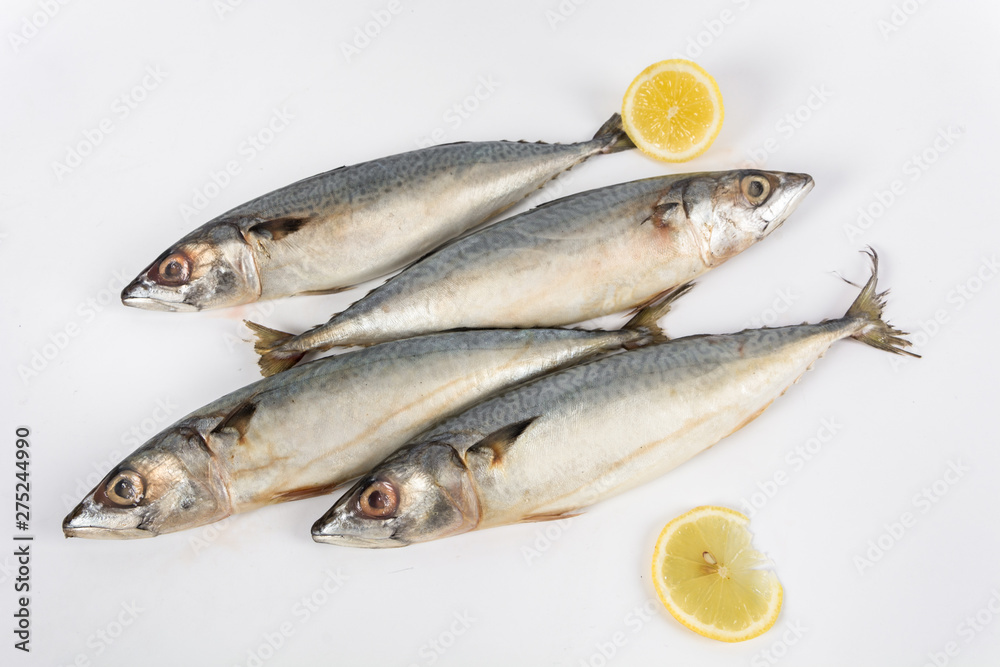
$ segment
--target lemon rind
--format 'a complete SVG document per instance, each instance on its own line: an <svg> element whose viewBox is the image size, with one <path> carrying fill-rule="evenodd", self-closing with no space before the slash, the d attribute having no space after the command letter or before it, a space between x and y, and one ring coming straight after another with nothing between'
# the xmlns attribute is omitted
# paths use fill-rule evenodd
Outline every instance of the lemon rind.
<svg viewBox="0 0 1000 667"><path fill-rule="evenodd" d="M690 160L704 153L714 142L721 130L724 118L724 109L721 92L715 79L696 63L682 59L673 59L659 62L649 66L640 73L629 86L623 99L621 116L625 130L640 151L656 159L667 162L682 162ZM686 151L674 152L654 146L631 121L631 112L636 98L635 91L643 84L664 71L676 71L690 74L709 91L709 98L713 104L713 123L709 128L704 140Z"/></svg>
<svg viewBox="0 0 1000 667"><path fill-rule="evenodd" d="M662 530L657 540L652 562L652 576L655 589L660 600L675 619L689 629L705 637L726 642L741 642L760 636L772 627L778 618L783 602L783 589L774 571L767 571L772 584L770 588L772 594L768 600L768 607L765 615L753 624L735 631L728 631L703 623L680 609L665 591L661 583L662 575L663 551L670 538L679 527L692 521L695 517L700 518L714 514L739 523L745 528L749 523L749 519L743 514L725 507L704 506L693 509L671 520Z"/></svg>

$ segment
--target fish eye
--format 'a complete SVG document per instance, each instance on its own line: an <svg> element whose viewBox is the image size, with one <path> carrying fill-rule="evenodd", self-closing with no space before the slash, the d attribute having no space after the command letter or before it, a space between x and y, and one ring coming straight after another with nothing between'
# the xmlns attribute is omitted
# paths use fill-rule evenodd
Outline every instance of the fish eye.
<svg viewBox="0 0 1000 667"><path fill-rule="evenodd" d="M186 283L190 277L191 269L191 261L189 257L183 253L179 252L175 252L164 258L150 273L150 277L158 283L170 286L176 286Z"/></svg>
<svg viewBox="0 0 1000 667"><path fill-rule="evenodd" d="M362 514L370 518L385 518L391 516L396 510L398 506L398 495L394 486L388 482L379 480L369 484L361 493L358 499L358 507Z"/></svg>
<svg viewBox="0 0 1000 667"><path fill-rule="evenodd" d="M145 490L145 482L141 475L131 470L122 470L113 476L109 480L104 486L102 495L116 505L124 507L130 507L138 505L143 498Z"/></svg>
<svg viewBox="0 0 1000 667"><path fill-rule="evenodd" d="M766 178L756 175L744 177L741 183L741 188L743 193L750 203L754 205L759 205L767 198L770 193L771 187L769 182Z"/></svg>

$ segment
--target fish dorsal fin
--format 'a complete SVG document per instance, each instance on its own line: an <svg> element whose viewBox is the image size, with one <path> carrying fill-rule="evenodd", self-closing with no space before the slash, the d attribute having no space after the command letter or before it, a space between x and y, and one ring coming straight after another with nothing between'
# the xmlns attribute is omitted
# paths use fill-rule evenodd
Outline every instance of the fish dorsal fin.
<svg viewBox="0 0 1000 667"><path fill-rule="evenodd" d="M491 433L467 450L466 457L479 460L491 467L501 466L506 453L523 433L538 418L537 416L505 426Z"/></svg>
<svg viewBox="0 0 1000 667"><path fill-rule="evenodd" d="M245 436L250 419L252 418L257 408L257 405L252 398L242 402L223 418L223 419L212 431L212 433L219 433L224 430L229 429L235 429L241 439Z"/></svg>
<svg viewBox="0 0 1000 667"><path fill-rule="evenodd" d="M266 236L272 240L276 241L281 240L287 236L297 231L309 222L310 218L306 217L281 217L262 221L253 225L249 228L248 232L257 236Z"/></svg>

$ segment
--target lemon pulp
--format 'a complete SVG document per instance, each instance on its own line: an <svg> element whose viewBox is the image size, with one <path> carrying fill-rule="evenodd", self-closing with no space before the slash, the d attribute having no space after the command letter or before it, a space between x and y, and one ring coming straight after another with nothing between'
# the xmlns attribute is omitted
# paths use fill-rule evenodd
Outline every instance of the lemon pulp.
<svg viewBox="0 0 1000 667"><path fill-rule="evenodd" d="M660 160L676 162L689 160L704 152L713 142L721 129L724 113L721 93L714 79L701 67L690 61L679 59L661 61L648 67L634 79L623 98L622 115L624 128L632 141L645 153Z"/></svg>
<svg viewBox="0 0 1000 667"><path fill-rule="evenodd" d="M767 569L767 559L753 547L747 516L727 508L706 506L697 508L669 522L658 537L653 559L653 582L661 601L678 621L698 633L714 639L731 642L742 641L758 636L773 626L779 614L783 595L782 588L773 570Z"/></svg>

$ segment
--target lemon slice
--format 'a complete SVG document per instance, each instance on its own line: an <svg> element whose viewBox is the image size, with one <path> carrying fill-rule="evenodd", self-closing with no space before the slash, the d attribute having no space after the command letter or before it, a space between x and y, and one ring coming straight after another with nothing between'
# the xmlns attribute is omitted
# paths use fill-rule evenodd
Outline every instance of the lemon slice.
<svg viewBox="0 0 1000 667"><path fill-rule="evenodd" d="M657 540L652 563L653 582L660 598L672 615L682 624L704 636L726 642L744 641L761 635L773 626L781 608L783 591L775 573L769 569L766 557L751 546L752 535L748 528L749 520L745 515L724 507L702 506L668 522Z"/></svg>
<svg viewBox="0 0 1000 667"><path fill-rule="evenodd" d="M624 96L622 110L623 125L629 137L640 150L654 158L670 162L682 162L700 155L712 144L722 127L724 110L721 93L715 80L702 68L693 62L681 59L661 61L646 68L630 85Z"/></svg>

